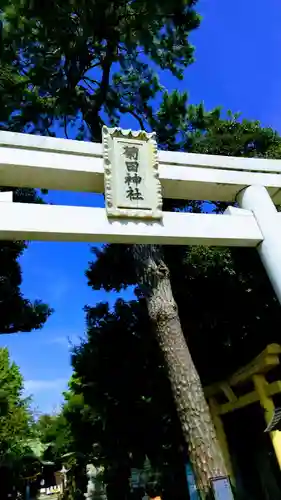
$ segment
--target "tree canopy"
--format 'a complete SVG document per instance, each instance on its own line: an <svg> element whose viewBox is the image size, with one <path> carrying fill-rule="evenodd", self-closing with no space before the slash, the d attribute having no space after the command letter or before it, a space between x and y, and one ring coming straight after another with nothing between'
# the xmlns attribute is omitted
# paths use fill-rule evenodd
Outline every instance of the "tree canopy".
<svg viewBox="0 0 281 500"><path fill-rule="evenodd" d="M0 247L0 311L1 315L0 324L0 334L9 334L19 332L28 332L42 327L52 312L50 307L39 300L31 301L23 296L21 291L22 275L19 259L27 246L27 242L1 242ZM14 201L32 203L41 201L34 189L14 189L13 192Z"/></svg>
<svg viewBox="0 0 281 500"><path fill-rule="evenodd" d="M10 130L38 132L44 134L55 134L53 126L60 122L67 136L71 129L80 138L100 139L101 127L106 115L110 123L116 125L124 114L131 115L143 129L143 122L153 118L152 100L162 89L158 76L158 70L170 70L178 79L182 77L184 68L193 61L193 47L189 41L189 33L199 26L200 19L194 8L198 0L155 1L99 0L70 2L15 1L5 0L2 6L3 27L2 32L1 62L5 69L2 73L3 104L0 117L3 127Z"/></svg>
<svg viewBox="0 0 281 500"><path fill-rule="evenodd" d="M22 283L22 274L19 259L28 245L24 242L12 242L1 242L0 247L0 310L1 314L0 327L0 334L8 334L18 332L28 332L42 327L51 313L51 309L41 301L37 300L33 302L23 296L20 288ZM19 111L24 100L24 89L25 82L21 72L16 71L13 65L13 58L4 55L4 32L7 26L5 19L1 5L0 23L0 129L7 128L7 124L15 112ZM34 189L25 189L1 188L1 178L0 181L0 191L13 191L13 201L18 202L37 203L42 201Z"/></svg>
<svg viewBox="0 0 281 500"><path fill-rule="evenodd" d="M32 415L29 409L29 400L23 397L23 379L18 366L10 361L9 353L6 348L0 348L0 387L2 403L0 417L0 466L24 454L29 449L27 443L31 436L32 419Z"/></svg>
<svg viewBox="0 0 281 500"><path fill-rule="evenodd" d="M18 493L25 494L26 478L33 478L32 487L32 491L37 492L40 483L36 479L40 475L42 467L40 460L44 450L44 444L41 443L36 426L34 417L30 407L31 401L31 397L25 397L23 392L24 388L24 382L18 366L10 360L9 351L5 348L0 348L0 464L1 498L15 498Z"/></svg>

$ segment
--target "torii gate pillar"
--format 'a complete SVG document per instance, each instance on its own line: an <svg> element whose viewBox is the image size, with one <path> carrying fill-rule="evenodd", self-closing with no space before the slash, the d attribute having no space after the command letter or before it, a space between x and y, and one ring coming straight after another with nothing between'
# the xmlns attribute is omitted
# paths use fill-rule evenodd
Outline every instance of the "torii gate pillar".
<svg viewBox="0 0 281 500"><path fill-rule="evenodd" d="M252 211L263 236L263 241L258 244L257 249L277 297L281 305L281 227L279 214L266 188L261 185L252 185L240 191L237 200L241 208Z"/></svg>

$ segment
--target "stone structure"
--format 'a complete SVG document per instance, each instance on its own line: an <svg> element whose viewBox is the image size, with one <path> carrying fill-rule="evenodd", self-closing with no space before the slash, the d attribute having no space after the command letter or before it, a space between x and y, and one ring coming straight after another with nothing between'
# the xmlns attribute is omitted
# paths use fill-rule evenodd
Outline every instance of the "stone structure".
<svg viewBox="0 0 281 500"><path fill-rule="evenodd" d="M103 470L102 466L98 468L91 464L88 464L86 468L87 470L88 483L87 487L87 491L85 495L86 500L106 500L105 490L102 479Z"/></svg>
<svg viewBox="0 0 281 500"><path fill-rule="evenodd" d="M156 138L155 133L138 132L134 132L130 130L125 131L119 128L111 128L103 127L104 169L104 177L106 208L108 216L115 217L158 219L162 219L162 204L161 185L159 181L158 160Z"/></svg>
<svg viewBox="0 0 281 500"><path fill-rule="evenodd" d="M0 131L0 186L30 187L79 191L106 192L106 209L86 207L71 207L12 203L12 193L0 193L1 208L5 216L0 219L0 240L46 240L158 244L194 244L256 247L260 255L277 296L281 303L281 215L275 207L281 204L281 160L227 157L164 151L157 151L154 133L125 131L105 128L103 132L103 144L99 144L34 136ZM162 196L166 198L238 202L240 209L230 207L224 215L162 212Z"/></svg>

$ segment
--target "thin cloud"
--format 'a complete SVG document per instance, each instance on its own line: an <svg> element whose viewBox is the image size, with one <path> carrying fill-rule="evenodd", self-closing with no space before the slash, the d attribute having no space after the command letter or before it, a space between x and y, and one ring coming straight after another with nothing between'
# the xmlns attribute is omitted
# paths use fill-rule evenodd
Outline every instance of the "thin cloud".
<svg viewBox="0 0 281 500"><path fill-rule="evenodd" d="M68 379L62 378L56 378L58 379L44 380L39 380L33 379L35 380L26 380L24 385L25 387L25 391L30 392L35 392L48 391L56 389L62 389L62 390L67 387Z"/></svg>
<svg viewBox="0 0 281 500"><path fill-rule="evenodd" d="M47 289L48 294L54 302L60 302L66 298L70 294L71 290L73 287L72 283L70 282L68 278L60 277L60 279L52 280L51 279L49 283L45 284L45 288Z"/></svg>
<svg viewBox="0 0 281 500"><path fill-rule="evenodd" d="M51 345L55 345L68 346L69 344L69 338L66 336L58 336L53 338L47 339L47 343Z"/></svg>
<svg viewBox="0 0 281 500"><path fill-rule="evenodd" d="M54 345L66 347L71 347L76 344L81 340L81 339L82 338L75 334L72 334L68 335L60 335L52 337L51 336L46 338L46 344L50 345Z"/></svg>

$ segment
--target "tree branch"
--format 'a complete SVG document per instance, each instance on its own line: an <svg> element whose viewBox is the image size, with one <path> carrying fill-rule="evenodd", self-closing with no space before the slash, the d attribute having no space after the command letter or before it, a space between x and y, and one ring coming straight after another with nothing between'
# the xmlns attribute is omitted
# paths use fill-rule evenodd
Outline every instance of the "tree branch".
<svg viewBox="0 0 281 500"><path fill-rule="evenodd" d="M67 128L67 123L66 114L64 117L64 129L65 135L68 140L69 136L68 138Z"/></svg>
<svg viewBox="0 0 281 500"><path fill-rule="evenodd" d="M95 93L93 100L93 104L90 109L86 102L83 103L84 113L84 118L88 125L91 130L94 140L100 140L101 128L102 121L99 115L101 109L106 100L110 79L110 71L114 58L116 51L116 45L114 39L111 39L111 41L107 43L106 52L103 60L101 63L101 68L103 72L99 88Z"/></svg>
<svg viewBox="0 0 281 500"><path fill-rule="evenodd" d="M95 64L88 66L84 69L86 69L86 71L88 71L95 68L96 67L100 66L101 65L101 61L99 59L99 62Z"/></svg>
<svg viewBox="0 0 281 500"><path fill-rule="evenodd" d="M111 42L108 41L106 49L106 53L103 62L101 63L101 67L103 72L102 77L100 84L100 90L97 94L95 101L94 110L97 114L101 108L105 101L109 85L110 75L110 71L113 61L114 55L116 50L115 43L111 41Z"/></svg>
<svg viewBox="0 0 281 500"><path fill-rule="evenodd" d="M90 79L90 78L85 76L84 75L83 80L86 84L87 85L88 85L93 92L96 92L96 89L91 86L92 83L97 85L101 85L100 84L98 81Z"/></svg>
<svg viewBox="0 0 281 500"><path fill-rule="evenodd" d="M137 115L137 113L130 109L122 106L122 107L119 108L121 113L128 113L132 115L138 122L140 126L141 130L147 131L146 130L144 123L144 122L141 117Z"/></svg>

